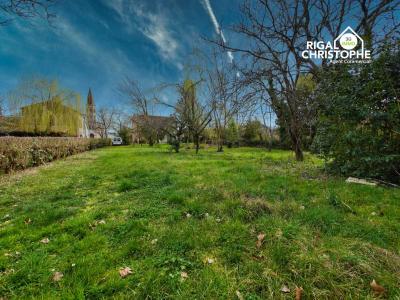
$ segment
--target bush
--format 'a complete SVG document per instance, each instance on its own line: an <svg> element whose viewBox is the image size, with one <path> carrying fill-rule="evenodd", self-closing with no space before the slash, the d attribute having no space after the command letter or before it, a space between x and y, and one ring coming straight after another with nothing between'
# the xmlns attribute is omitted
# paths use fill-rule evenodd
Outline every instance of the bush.
<svg viewBox="0 0 400 300"><path fill-rule="evenodd" d="M400 50L382 52L372 63L361 66L343 66L333 67L326 75L319 89L319 95L322 104L317 133L313 146L314 151L322 155L328 162L331 170L341 174L359 177L373 178L400 183L400 177L400 75Z"/></svg>
<svg viewBox="0 0 400 300"><path fill-rule="evenodd" d="M118 132L119 138L120 136L122 140L124 145L128 145L132 143L132 138L131 131L130 129L126 127L122 127Z"/></svg>
<svg viewBox="0 0 400 300"><path fill-rule="evenodd" d="M107 139L94 139L78 138L56 137L0 137L0 173L3 172L7 173L13 170L19 170L47 163L48 162L82 152L98 148L111 145L111 140Z"/></svg>

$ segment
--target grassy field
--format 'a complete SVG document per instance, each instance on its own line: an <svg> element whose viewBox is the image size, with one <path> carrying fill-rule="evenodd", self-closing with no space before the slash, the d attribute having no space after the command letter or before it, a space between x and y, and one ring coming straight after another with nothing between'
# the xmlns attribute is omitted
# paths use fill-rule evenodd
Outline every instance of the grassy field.
<svg viewBox="0 0 400 300"><path fill-rule="evenodd" d="M294 299L296 285L303 288L303 299L370 299L375 298L369 283L374 279L387 290L381 297L395 299L400 297L400 190L344 183L344 178L326 177L321 170L324 164L308 154L304 163L295 163L290 152L244 148L226 149L224 153L216 153L214 148L203 150L196 156L193 150L183 150L180 154L170 153L166 148L130 147L106 148L74 156L51 164L12 175L0 177L0 299L36 298L49 299L95 299L111 297L126 299L259 299ZM121 267L130 267L133 273L122 279L119 273ZM290 292L281 291L285 285Z"/></svg>

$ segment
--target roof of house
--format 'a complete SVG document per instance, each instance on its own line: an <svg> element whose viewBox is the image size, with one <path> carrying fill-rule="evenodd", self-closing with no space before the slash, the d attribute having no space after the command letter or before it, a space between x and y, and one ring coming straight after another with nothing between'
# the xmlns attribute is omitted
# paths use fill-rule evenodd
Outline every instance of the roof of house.
<svg viewBox="0 0 400 300"><path fill-rule="evenodd" d="M137 123L140 125L150 126L157 129L162 129L168 127L171 122L173 118L169 116L165 116L141 115L136 115L131 118L132 123Z"/></svg>

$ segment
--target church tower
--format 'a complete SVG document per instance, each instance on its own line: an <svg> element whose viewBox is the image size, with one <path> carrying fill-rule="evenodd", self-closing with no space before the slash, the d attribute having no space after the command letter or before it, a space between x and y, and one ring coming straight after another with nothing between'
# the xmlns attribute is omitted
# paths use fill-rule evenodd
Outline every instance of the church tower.
<svg viewBox="0 0 400 300"><path fill-rule="evenodd" d="M88 129L90 130L94 130L95 128L96 119L95 112L95 106L92 94L90 87L89 90L87 98L87 115Z"/></svg>

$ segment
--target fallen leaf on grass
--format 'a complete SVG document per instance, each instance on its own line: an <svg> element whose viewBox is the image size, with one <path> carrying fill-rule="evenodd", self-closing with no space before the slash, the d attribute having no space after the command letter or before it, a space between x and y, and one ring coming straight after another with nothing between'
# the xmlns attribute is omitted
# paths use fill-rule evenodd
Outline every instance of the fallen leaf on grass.
<svg viewBox="0 0 400 300"><path fill-rule="evenodd" d="M0 275L7 275L15 273L15 270L13 269L7 269L5 270L1 272L0 271ZM1 300L1 297L0 299Z"/></svg>
<svg viewBox="0 0 400 300"><path fill-rule="evenodd" d="M296 293L295 300L301 300L303 291L303 288L301 287L297 287L297 285L295 291Z"/></svg>
<svg viewBox="0 0 400 300"><path fill-rule="evenodd" d="M375 280L374 278L370 284L371 287L375 294L380 295L384 293L385 292L385 288L378 284Z"/></svg>
<svg viewBox="0 0 400 300"><path fill-rule="evenodd" d="M64 273L59 272L55 272L53 275L52 281L53 280L55 282L57 282L61 280L64 275L62 274Z"/></svg>
<svg viewBox="0 0 400 300"><path fill-rule="evenodd" d="M188 273L186 272L181 272L180 274L182 282L183 281L188 278Z"/></svg>
<svg viewBox="0 0 400 300"><path fill-rule="evenodd" d="M94 230L98 225L102 224L106 224L105 220L96 220L92 223L89 223L89 226L91 230Z"/></svg>
<svg viewBox="0 0 400 300"><path fill-rule="evenodd" d="M278 238L282 237L283 233L281 229L278 229L275 234L276 237Z"/></svg>
<svg viewBox="0 0 400 300"><path fill-rule="evenodd" d="M24 222L26 225L30 224L32 221L29 217L28 219L25 219Z"/></svg>
<svg viewBox="0 0 400 300"><path fill-rule="evenodd" d="M50 242L49 238L45 237L47 238L43 238L40 242L44 244L48 244Z"/></svg>
<svg viewBox="0 0 400 300"><path fill-rule="evenodd" d="M0 226L4 226L10 224L11 222L11 220L8 220L4 221L4 222L0 224Z"/></svg>
<svg viewBox="0 0 400 300"><path fill-rule="evenodd" d="M257 254L259 255L253 255L250 257L254 260L259 261L264 259L264 256L261 254Z"/></svg>
<svg viewBox="0 0 400 300"><path fill-rule="evenodd" d="M190 213L186 213L186 218L191 218L191 214Z"/></svg>
<svg viewBox="0 0 400 300"><path fill-rule="evenodd" d="M290 289L285 285L283 285L280 290L281 292L286 293L290 293Z"/></svg>
<svg viewBox="0 0 400 300"><path fill-rule="evenodd" d="M20 252L19 251L15 251L15 253L4 253L4 256L9 257L15 257L20 255Z"/></svg>
<svg viewBox="0 0 400 300"><path fill-rule="evenodd" d="M157 243L158 241L158 239L154 239L152 240L151 241L152 246L153 245Z"/></svg>
<svg viewBox="0 0 400 300"><path fill-rule="evenodd" d="M242 294L237 290L236 292L236 296L237 296L239 300L244 300L244 298Z"/></svg>
<svg viewBox="0 0 400 300"><path fill-rule="evenodd" d="M123 278L124 278L133 273L131 268L129 267L123 267L125 268L120 268L119 273L122 279Z"/></svg>
<svg viewBox="0 0 400 300"><path fill-rule="evenodd" d="M261 233L257 235L257 240L256 244L257 248L260 248L264 240L265 236L265 234L263 233Z"/></svg>
<svg viewBox="0 0 400 300"><path fill-rule="evenodd" d="M209 264L213 264L214 263L214 259L212 258L206 258L206 262Z"/></svg>

